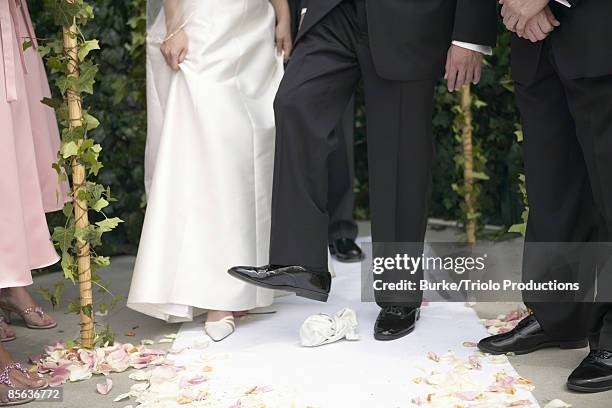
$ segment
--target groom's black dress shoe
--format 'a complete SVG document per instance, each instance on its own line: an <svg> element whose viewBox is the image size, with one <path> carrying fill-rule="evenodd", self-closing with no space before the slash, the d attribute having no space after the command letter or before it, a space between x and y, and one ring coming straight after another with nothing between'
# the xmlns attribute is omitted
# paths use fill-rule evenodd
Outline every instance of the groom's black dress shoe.
<svg viewBox="0 0 612 408"><path fill-rule="evenodd" d="M239 266L231 268L228 272L231 276L263 288L281 290L295 292L297 296L319 301L326 302L328 297L331 285L331 274L326 271L315 271L302 266L275 266L270 265L262 267Z"/></svg>
<svg viewBox="0 0 612 408"><path fill-rule="evenodd" d="M353 239L347 238L341 238L330 242L329 246L331 255L335 257L338 261L345 262L358 262L364 258L364 254L360 248Z"/></svg>
<svg viewBox="0 0 612 408"><path fill-rule="evenodd" d="M514 329L506 333L500 334L485 338L479 342L478 347L481 351L496 355L509 353L520 354L526 354L543 348L558 347L562 349L574 349L586 347L588 343L586 339L580 339L567 341L555 339L546 334L534 316L530 315L521 320Z"/></svg>
<svg viewBox="0 0 612 408"><path fill-rule="evenodd" d="M382 308L375 323L374 330L374 338L377 340L393 340L398 339L410 333L414 330L416 323L420 316L420 309L418 308L399 306L387 306Z"/></svg>
<svg viewBox="0 0 612 408"><path fill-rule="evenodd" d="M581 392L599 392L612 390L612 351L604 350L593 350L571 374L568 379L567 384L568 389Z"/></svg>

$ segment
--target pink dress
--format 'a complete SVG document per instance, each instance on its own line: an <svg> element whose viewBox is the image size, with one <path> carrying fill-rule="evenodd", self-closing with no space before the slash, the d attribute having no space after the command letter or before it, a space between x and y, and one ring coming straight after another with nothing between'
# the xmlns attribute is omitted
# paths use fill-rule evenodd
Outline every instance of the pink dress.
<svg viewBox="0 0 612 408"><path fill-rule="evenodd" d="M31 21L25 0L0 0L0 244L0 288L28 285L32 283L31 270L53 264L60 260L51 242L44 212L55 211L62 208L66 197L66 187L59 184L56 173L51 166L54 161L59 144L59 134L53 110L40 102L43 97L51 94L42 62L35 49L36 43ZM22 51L23 41L33 38L34 46Z"/></svg>

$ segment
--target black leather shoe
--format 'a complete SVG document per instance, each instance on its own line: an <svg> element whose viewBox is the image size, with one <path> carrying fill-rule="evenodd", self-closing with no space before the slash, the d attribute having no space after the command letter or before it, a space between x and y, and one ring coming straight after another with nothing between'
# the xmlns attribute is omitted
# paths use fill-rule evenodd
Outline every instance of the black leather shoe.
<svg viewBox="0 0 612 408"><path fill-rule="evenodd" d="M388 306L382 308L375 323L374 330L374 338L377 340L393 340L398 339L410 333L414 330L416 323L420 316L420 309L416 308L400 306Z"/></svg>
<svg viewBox="0 0 612 408"><path fill-rule="evenodd" d="M534 316L530 315L521 320L514 329L506 333L500 334L485 338L479 342L478 347L481 351L496 355L509 353L520 354L526 354L540 349L556 347L563 349L574 349L586 347L588 343L586 339L581 339L569 341L555 339L546 334Z"/></svg>
<svg viewBox="0 0 612 408"><path fill-rule="evenodd" d="M612 390L612 351L600 349L591 351L587 357L582 362L571 374L568 379L567 384L568 389L581 392L599 392Z"/></svg>
<svg viewBox="0 0 612 408"><path fill-rule="evenodd" d="M302 266L273 266L270 265L262 267L240 266L231 268L228 272L231 276L263 288L281 290L295 292L297 296L319 301L326 302L331 286L331 274L325 270L323 272L312 270Z"/></svg>
<svg viewBox="0 0 612 408"><path fill-rule="evenodd" d="M333 241L329 245L331 255L335 257L338 261L345 262L357 262L363 259L364 255L360 247L356 243L353 239L347 238L342 238Z"/></svg>

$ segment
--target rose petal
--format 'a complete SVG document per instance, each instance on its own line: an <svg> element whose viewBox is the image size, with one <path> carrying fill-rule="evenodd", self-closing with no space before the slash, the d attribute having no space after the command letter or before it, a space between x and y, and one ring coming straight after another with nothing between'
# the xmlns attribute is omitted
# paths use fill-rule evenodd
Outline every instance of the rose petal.
<svg viewBox="0 0 612 408"><path fill-rule="evenodd" d="M128 378L137 381L148 381L151 377L151 371L147 371L139 370L133 373L129 374Z"/></svg>
<svg viewBox="0 0 612 408"><path fill-rule="evenodd" d="M432 352L428 352L427 357L429 359L435 362L439 362L441 361L440 357L436 354Z"/></svg>
<svg viewBox="0 0 612 408"><path fill-rule="evenodd" d="M105 395L109 393L112 388L113 383L111 379L107 378L105 382L96 384L96 388L99 394Z"/></svg>
<svg viewBox="0 0 612 408"><path fill-rule="evenodd" d="M79 381L86 380L92 377L92 372L90 367L82 365L73 365L68 367L70 374L69 378L70 382L74 382Z"/></svg>
<svg viewBox="0 0 612 408"><path fill-rule="evenodd" d="M190 378L187 382L192 385L195 385L200 384L206 381L207 381L207 377L203 375L197 375L197 376Z"/></svg>
<svg viewBox="0 0 612 408"><path fill-rule="evenodd" d="M570 408L573 406L559 399L554 399L552 400L543 407L546 408Z"/></svg>
<svg viewBox="0 0 612 408"><path fill-rule="evenodd" d="M116 397L115 397L113 401L116 402L126 399L130 397L130 393L124 393L122 394L121 394Z"/></svg>

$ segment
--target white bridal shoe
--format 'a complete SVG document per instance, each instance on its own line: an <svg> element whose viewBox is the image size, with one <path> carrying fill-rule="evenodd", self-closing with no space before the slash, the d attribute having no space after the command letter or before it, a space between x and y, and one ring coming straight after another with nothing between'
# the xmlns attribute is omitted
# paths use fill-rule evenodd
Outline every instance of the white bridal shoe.
<svg viewBox="0 0 612 408"><path fill-rule="evenodd" d="M227 316L218 321L210 322L205 322L204 327L205 331L208 335L213 341L217 342L221 341L230 335L235 331L235 322L233 316Z"/></svg>

